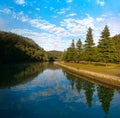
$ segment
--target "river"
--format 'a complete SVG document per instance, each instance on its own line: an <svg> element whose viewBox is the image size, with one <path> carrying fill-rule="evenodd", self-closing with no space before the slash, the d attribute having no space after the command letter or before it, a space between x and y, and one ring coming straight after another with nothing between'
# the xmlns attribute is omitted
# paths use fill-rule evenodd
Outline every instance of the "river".
<svg viewBox="0 0 120 118"><path fill-rule="evenodd" d="M49 63L31 63L33 64L28 63L30 64L13 65L5 66L5 65L0 67L0 118L56 118L119 118L120 116L120 90L117 90L111 87L102 86L97 83L92 83L80 77L80 78L73 75L58 67L53 64Z"/></svg>

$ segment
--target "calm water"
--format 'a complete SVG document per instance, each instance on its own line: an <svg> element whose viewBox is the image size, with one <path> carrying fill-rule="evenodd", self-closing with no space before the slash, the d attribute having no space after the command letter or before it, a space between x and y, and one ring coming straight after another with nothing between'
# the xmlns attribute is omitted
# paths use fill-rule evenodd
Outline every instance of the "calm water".
<svg viewBox="0 0 120 118"><path fill-rule="evenodd" d="M8 66L0 67L0 118L56 118L120 118L120 91L111 88L107 88L103 86L85 81L84 79L76 77L57 67L51 64L47 64L47 63L42 64L36 63L38 64L29 64L25 65L25 64L13 66Z"/></svg>

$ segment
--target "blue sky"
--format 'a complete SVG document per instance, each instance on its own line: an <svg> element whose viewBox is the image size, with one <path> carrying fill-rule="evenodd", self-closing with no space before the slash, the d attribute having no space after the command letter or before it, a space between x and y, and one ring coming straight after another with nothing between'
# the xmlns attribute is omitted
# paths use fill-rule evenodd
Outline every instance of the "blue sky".
<svg viewBox="0 0 120 118"><path fill-rule="evenodd" d="M46 50L63 50L70 46L71 40L74 38L75 42L80 38L83 43L84 43L86 37L86 33L89 26L93 29L93 35L95 43L97 44L100 34L103 29L105 25L108 25L110 30L111 36L113 36L120 33L120 1L118 0L0 0L0 30L12 32L21 35L31 38L38 44Z"/></svg>

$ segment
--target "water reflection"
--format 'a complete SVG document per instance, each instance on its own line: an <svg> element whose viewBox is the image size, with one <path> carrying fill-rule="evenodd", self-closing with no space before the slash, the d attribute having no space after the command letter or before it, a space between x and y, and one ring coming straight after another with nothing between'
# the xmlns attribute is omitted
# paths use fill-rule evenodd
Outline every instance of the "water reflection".
<svg viewBox="0 0 120 118"><path fill-rule="evenodd" d="M35 78L38 74L42 73L43 71L49 67L51 69L53 69L58 68L54 66L54 68L51 66L54 64L48 63L27 63L29 64L25 64L11 65L2 65L0 68L0 88L4 88L13 86L24 83L28 82Z"/></svg>
<svg viewBox="0 0 120 118"><path fill-rule="evenodd" d="M78 89L76 90L80 93L81 90L84 90L84 92L86 100L88 107L91 107L92 105L93 96L95 93L94 94L95 90L96 89L99 100L100 103L103 110L106 114L109 112L110 104L113 98L114 94L114 89L110 88L107 88L103 86L97 85L93 83L87 81L80 78L76 78L76 80L74 76L68 73L66 73L64 72L68 80L70 81L72 90L74 89ZM75 85L77 86L74 86ZM74 88L75 87L77 88Z"/></svg>
<svg viewBox="0 0 120 118"><path fill-rule="evenodd" d="M109 89L102 86L98 86L97 88L99 101L100 101L102 108L106 114L108 113L110 106L110 104L113 98L114 94L114 90L113 89Z"/></svg>
<svg viewBox="0 0 120 118"><path fill-rule="evenodd" d="M113 118L119 118L120 112L120 107L119 109L120 104L119 102L120 96L119 92L118 92L111 88L104 87L94 83L89 82L81 78L76 77L57 67L52 64L46 63L40 64L42 63L35 63L33 64L26 64L7 67L4 67L4 69L1 69L0 73L2 77L0 84L0 97L0 114L4 116L4 118L6 118L10 116L16 118L20 117L25 118L27 117L32 118L36 117L37 118L43 117L46 118L52 117L53 118L62 118L60 117L69 118L77 118L81 117L85 118L92 117L103 118L107 114L108 117Z"/></svg>

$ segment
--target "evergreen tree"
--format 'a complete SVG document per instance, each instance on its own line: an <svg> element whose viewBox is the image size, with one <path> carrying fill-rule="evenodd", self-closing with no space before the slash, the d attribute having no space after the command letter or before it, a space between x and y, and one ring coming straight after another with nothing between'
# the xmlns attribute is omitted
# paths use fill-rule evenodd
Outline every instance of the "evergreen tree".
<svg viewBox="0 0 120 118"><path fill-rule="evenodd" d="M73 39L71 45L67 50L67 61L76 61L76 51L74 41Z"/></svg>
<svg viewBox="0 0 120 118"><path fill-rule="evenodd" d="M119 63L120 65L120 34L117 34L119 35L115 35L115 36L111 38L114 40L116 49L117 49L117 54Z"/></svg>
<svg viewBox="0 0 120 118"><path fill-rule="evenodd" d="M84 50L85 60L91 62L89 61L93 61L94 51L94 44L92 32L92 30L89 26L86 36L86 38L84 48L85 52Z"/></svg>
<svg viewBox="0 0 120 118"><path fill-rule="evenodd" d="M117 54L114 42L113 41L110 37L110 33L107 24L101 34L101 38L98 45L99 54L100 60L101 61L105 62L107 66L108 61L109 62L113 62L117 60Z"/></svg>
<svg viewBox="0 0 120 118"><path fill-rule="evenodd" d="M76 44L76 49L77 55L76 56L76 60L79 61L81 60L82 47L82 43L80 39L79 39Z"/></svg>
<svg viewBox="0 0 120 118"><path fill-rule="evenodd" d="M66 61L67 57L67 51L63 50L65 51L62 53L61 59L62 61Z"/></svg>

